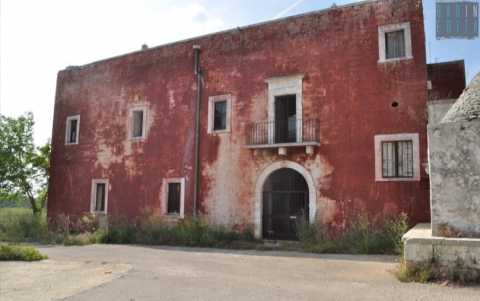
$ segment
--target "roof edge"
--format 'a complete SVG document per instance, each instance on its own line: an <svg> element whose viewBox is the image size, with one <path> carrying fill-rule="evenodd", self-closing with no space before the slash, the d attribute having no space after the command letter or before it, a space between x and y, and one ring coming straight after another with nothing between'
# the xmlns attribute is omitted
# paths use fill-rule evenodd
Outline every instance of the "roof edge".
<svg viewBox="0 0 480 301"><path fill-rule="evenodd" d="M345 9L358 6L369 5L379 2L384 0L363 0L358 2L335 6L330 7L328 8L311 11L300 14L274 19L237 27L188 38L155 46L130 52L98 60L81 65L76 65L68 66L60 71L80 70L86 68L102 63L118 59L137 54L158 50L162 48L168 47L184 43L192 42L194 41L211 37L218 35L225 34L246 29L249 29L275 23L285 22L285 21L299 18L317 14L323 14L335 9Z"/></svg>
<svg viewBox="0 0 480 301"><path fill-rule="evenodd" d="M445 61L441 62L429 63L427 63L428 66L433 65L443 65L456 64L461 63L464 67L465 63L465 60L463 59L459 59L457 60Z"/></svg>

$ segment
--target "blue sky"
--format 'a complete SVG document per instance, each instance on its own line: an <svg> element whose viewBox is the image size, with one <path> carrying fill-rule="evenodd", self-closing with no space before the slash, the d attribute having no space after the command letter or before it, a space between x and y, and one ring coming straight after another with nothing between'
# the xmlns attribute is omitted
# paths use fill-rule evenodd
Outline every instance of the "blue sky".
<svg viewBox="0 0 480 301"><path fill-rule="evenodd" d="M142 44L153 46L221 30L269 20L279 16L287 16L330 7L334 1L325 0L164 0L43 0L0 0L0 113L11 116L16 116L27 111L33 111L35 118L35 139L37 143L44 143L51 135L56 75L57 71L71 65L78 65L140 49ZM438 62L465 58L468 82L480 69L480 39L470 40L435 40L435 0L424 0L424 9L426 26L428 62ZM345 0L335 0L337 6L358 1Z"/></svg>

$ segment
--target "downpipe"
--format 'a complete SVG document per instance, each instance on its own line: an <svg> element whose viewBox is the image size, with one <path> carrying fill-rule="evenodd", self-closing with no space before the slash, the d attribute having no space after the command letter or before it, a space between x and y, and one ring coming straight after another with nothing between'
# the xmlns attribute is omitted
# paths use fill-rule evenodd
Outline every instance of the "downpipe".
<svg viewBox="0 0 480 301"><path fill-rule="evenodd" d="M195 133L194 154L194 187L193 210L193 216L196 217L197 215L197 208L199 193L199 183L200 179L199 162L199 155L200 147L199 149L200 137L200 110L201 106L202 86L202 71L200 65L200 45L193 45L194 57L194 74L196 77L196 82L197 87L195 113L195 125L194 129Z"/></svg>

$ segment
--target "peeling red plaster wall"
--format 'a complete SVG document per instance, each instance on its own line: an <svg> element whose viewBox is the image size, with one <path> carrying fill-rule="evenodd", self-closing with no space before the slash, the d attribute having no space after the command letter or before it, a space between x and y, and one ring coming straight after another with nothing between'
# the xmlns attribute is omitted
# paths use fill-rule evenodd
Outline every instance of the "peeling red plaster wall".
<svg viewBox="0 0 480 301"><path fill-rule="evenodd" d="M281 160L295 161L308 169L317 185L318 217L335 227L342 227L347 220L364 213L381 216L407 212L414 222L429 220L428 181L422 167L420 182L375 182L374 149L374 134L420 133L421 164L427 162L426 120L427 80L424 27L421 2L416 0L400 1L388 0L340 8L194 39L59 72L52 140L52 173L50 185L49 217L60 213L79 214L90 210L91 179L108 178L110 182L108 214L136 216L147 209L160 214L163 178L186 177L186 214L191 213L193 189L193 160L195 81L193 73L193 44L201 45L201 63L205 78L201 112L200 163L200 209L214 222L235 224L253 223L253 207L256 181L262 170L272 163ZM289 149L286 157L278 156L274 151L245 149L246 127L250 122L267 120L267 96L265 78L303 73L303 119L320 119L321 146L316 148L313 155L306 155L304 149ZM383 64L378 64L378 25L411 22L413 59ZM208 96L228 94L233 95L231 129L229 134L207 135ZM149 127L146 141L132 142L127 137L127 119L129 107L137 103L148 104ZM72 146L64 146L66 116L81 114L80 144ZM394 109L391 105L396 100L400 105Z"/></svg>

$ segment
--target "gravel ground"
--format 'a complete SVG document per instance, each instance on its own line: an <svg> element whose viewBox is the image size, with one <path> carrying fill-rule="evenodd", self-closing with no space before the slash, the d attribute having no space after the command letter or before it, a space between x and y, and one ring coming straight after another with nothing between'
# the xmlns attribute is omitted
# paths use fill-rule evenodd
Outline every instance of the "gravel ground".
<svg viewBox="0 0 480 301"><path fill-rule="evenodd" d="M263 251L227 251L223 250L112 245L92 245L83 247L40 247L41 251L47 254L51 260L35 263L0 263L0 300L53 300L57 299L72 300L268 300L434 300L480 300L480 287L465 288L444 286L433 284L406 284L398 282L390 271L395 269L395 257L385 256L318 255L291 252Z"/></svg>
<svg viewBox="0 0 480 301"><path fill-rule="evenodd" d="M111 281L121 276L130 270L131 266L127 264L113 264L104 262L76 261L67 261L45 260L44 261L27 263L25 262L0 262L0 301L12 300L19 301L34 300L39 301L60 299L77 294L81 292Z"/></svg>

